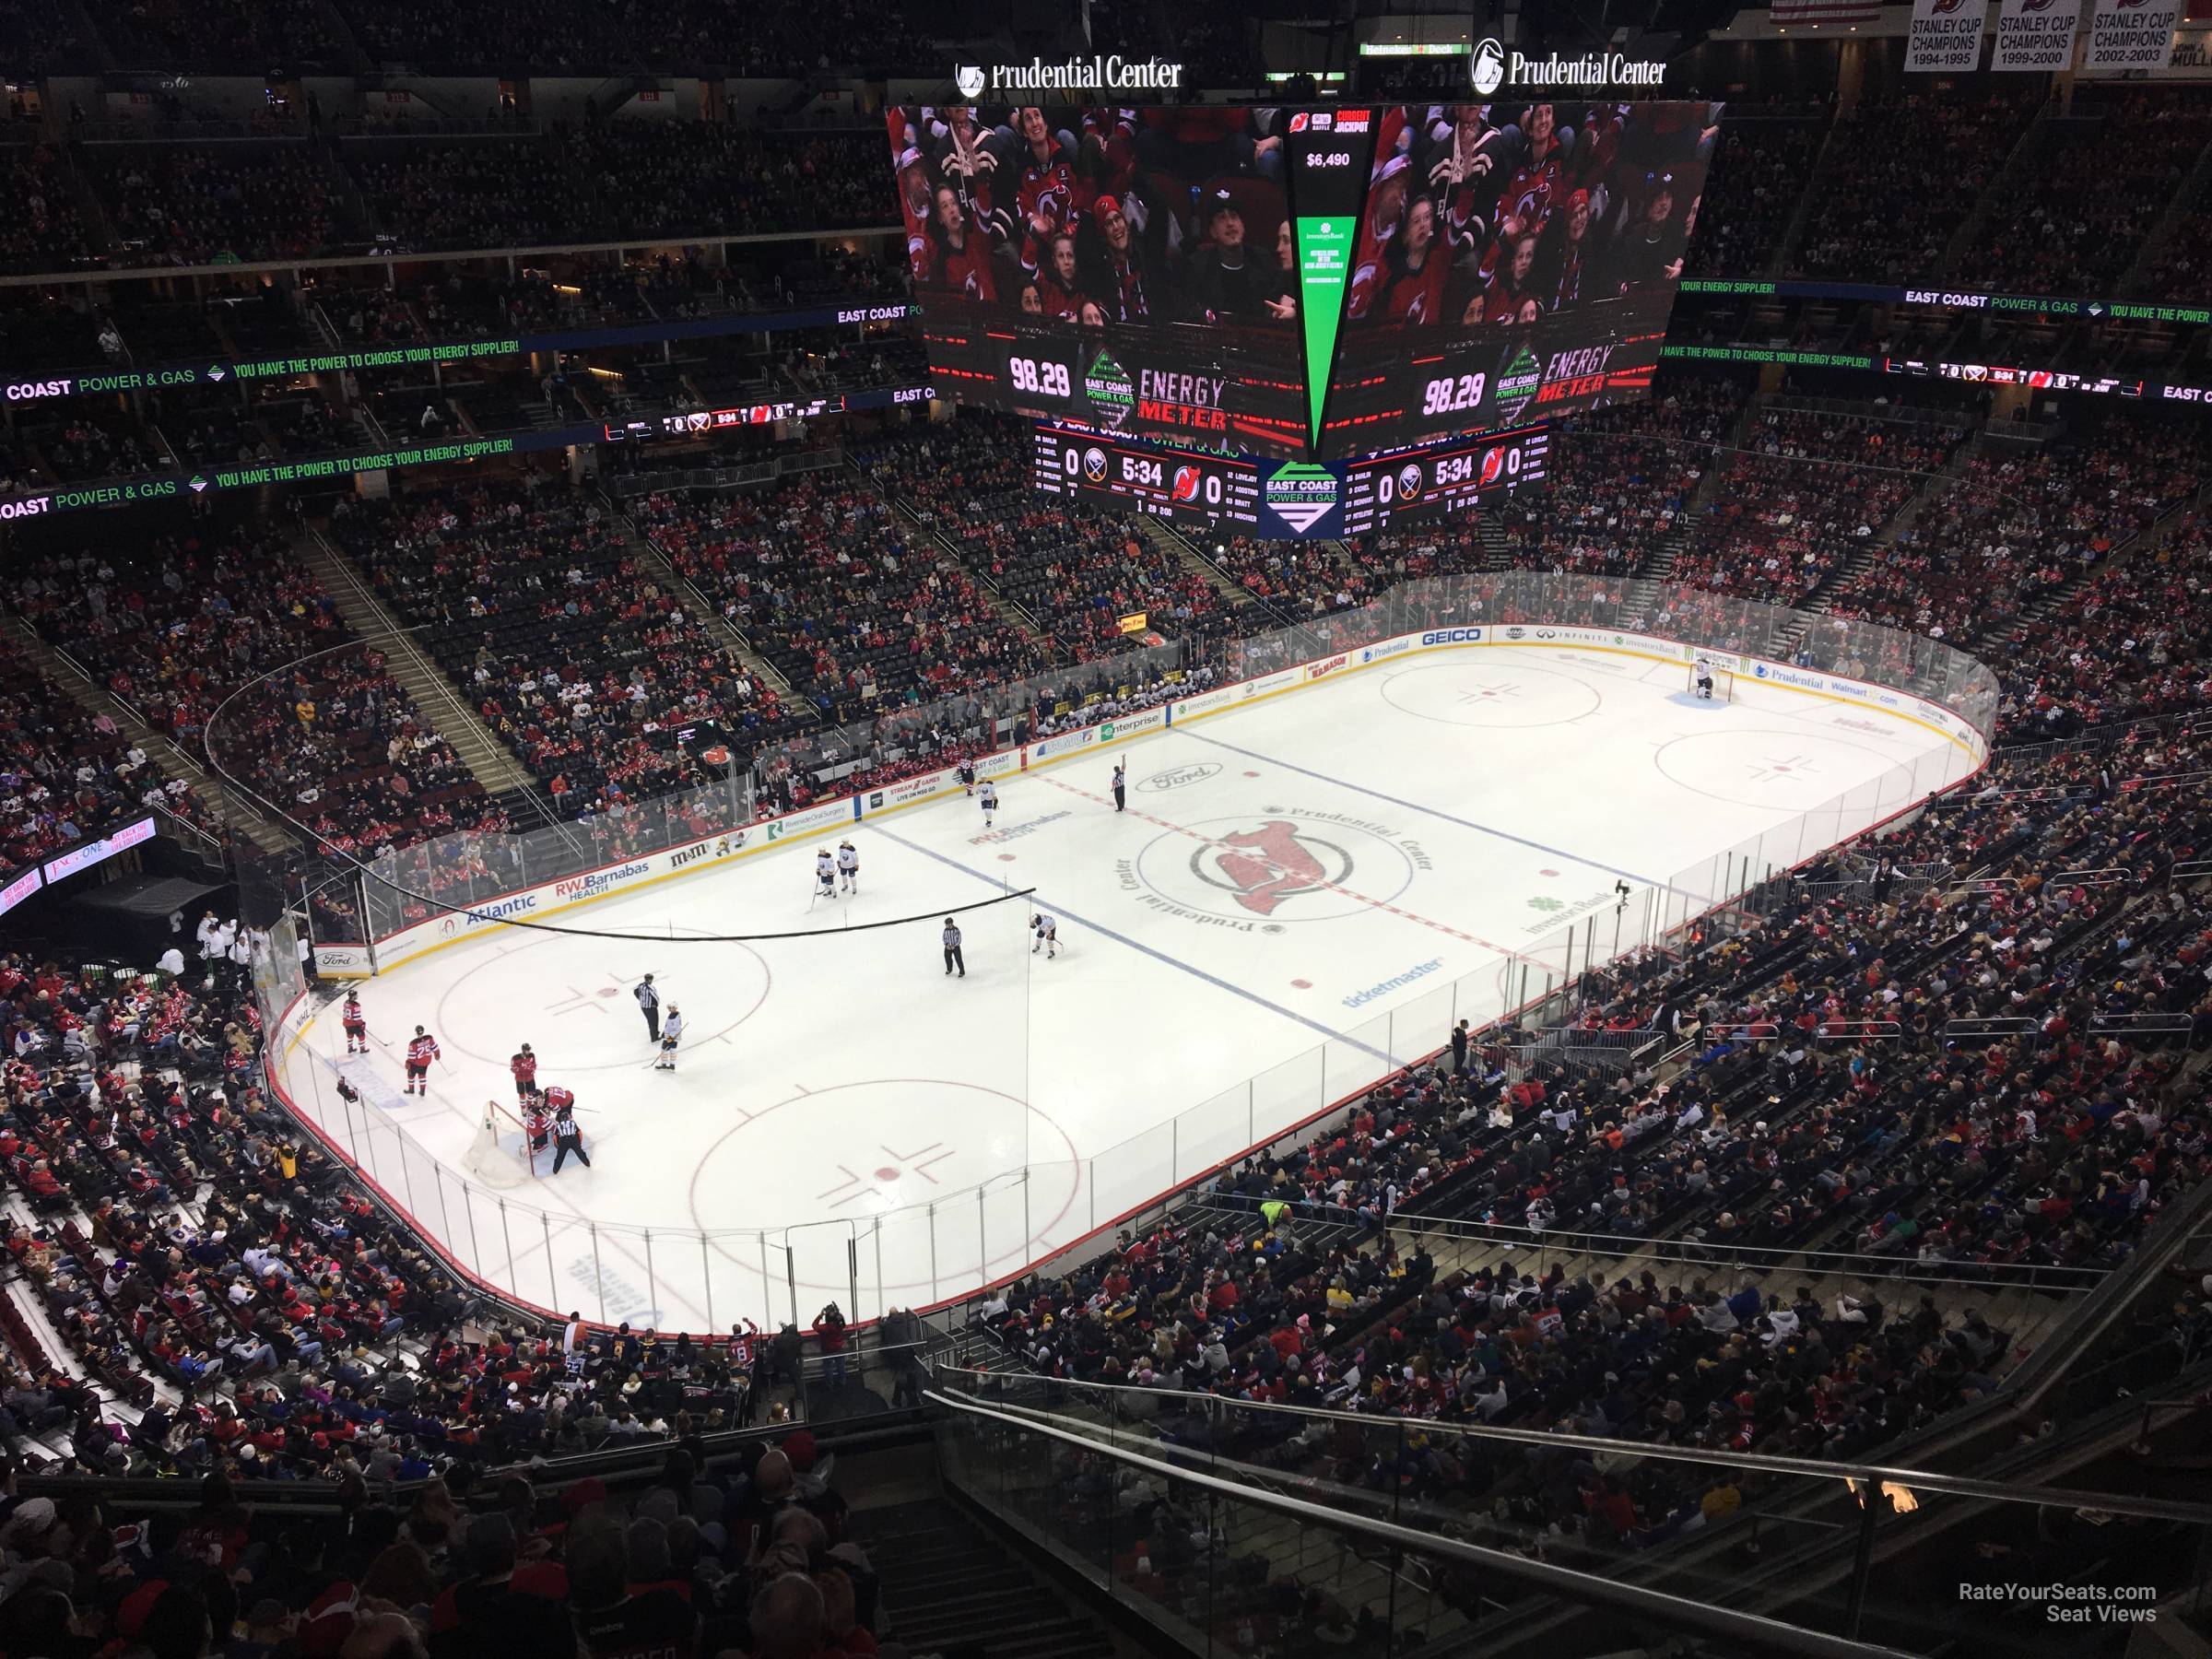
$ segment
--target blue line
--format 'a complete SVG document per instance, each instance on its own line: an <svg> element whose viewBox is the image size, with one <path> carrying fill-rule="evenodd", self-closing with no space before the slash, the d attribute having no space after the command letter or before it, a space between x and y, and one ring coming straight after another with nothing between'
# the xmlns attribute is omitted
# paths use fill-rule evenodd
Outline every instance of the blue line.
<svg viewBox="0 0 2212 1659"><path fill-rule="evenodd" d="M1055 902L1051 907L1054 912L1156 960L1323 1034L1326 1039L1347 1044L1382 1061L1394 1071L1397 1063L1385 1053L1308 1017L1277 1004L1247 989L1183 962L1116 930L1082 916ZM998 888L1003 884L988 875L975 870L957 860L878 826L872 833Z"/></svg>
<svg viewBox="0 0 2212 1659"><path fill-rule="evenodd" d="M1673 891L1670 884L1446 813L1433 807L1418 805L1337 777L1310 770L1268 754L1242 747L1185 728L1185 739L1209 744L1245 757L1267 762L1330 784L1392 804L1406 810L1425 815L1572 863L1576 863L1658 888Z"/></svg>

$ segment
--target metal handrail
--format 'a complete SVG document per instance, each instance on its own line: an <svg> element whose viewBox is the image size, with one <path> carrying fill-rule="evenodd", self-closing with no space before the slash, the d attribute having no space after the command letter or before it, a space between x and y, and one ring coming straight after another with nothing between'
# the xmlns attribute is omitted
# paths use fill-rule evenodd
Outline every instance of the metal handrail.
<svg viewBox="0 0 2212 1659"><path fill-rule="evenodd" d="M1788 1268L1788 1258L1816 1257L1837 1272L1851 1271L1856 1264L1926 1267L1937 1265L1898 1255L1822 1249L1817 1246L1785 1247L1718 1243L1684 1238L1635 1238L1614 1234L1530 1228L1523 1224L1474 1221L1462 1218L1426 1215L1399 1208L1387 1218L1391 1228L1441 1232L1453 1237L1476 1237L1528 1250L1567 1250L1587 1254L1660 1255L1669 1250L1680 1251L1688 1265L1714 1267L1740 1266L1745 1271L1802 1271L1810 1276L1821 1270L1811 1267ZM1974 1272L1948 1275L1932 1273L1916 1276L1936 1282L1965 1282L1982 1286L2008 1276L2047 1274L2075 1277L2080 1289L2091 1288L2107 1276L2108 1269L2053 1264L2023 1267L2018 1264L1981 1264ZM1866 1270L1861 1277L1898 1278L1909 1276ZM1694 1260L1695 1255L1741 1260Z"/></svg>
<svg viewBox="0 0 2212 1659"><path fill-rule="evenodd" d="M1947 1040L1970 1041L2012 1035L2033 1035L2041 1030L2040 1022L2032 1019L2012 1017L1959 1017L1947 1021L1940 1031Z"/></svg>
<svg viewBox="0 0 2212 1659"><path fill-rule="evenodd" d="M2142 1518L2212 1527L2212 1505L2138 1496L1983 1480L1927 1470L1871 1464L1855 1464L1619 1440L1614 1438L1344 1411L1272 1402L1229 1400L1205 1394L1192 1399L1219 1402L1240 1412L1269 1413L1371 1428L1398 1424L1426 1435L1445 1435L1527 1448L1592 1452L1786 1477L1905 1487L1918 1493L1931 1492L2002 1503L2097 1510ZM1043 1386L1160 1400L1184 1397L1169 1391L1040 1376L1031 1380Z"/></svg>
<svg viewBox="0 0 2212 1659"><path fill-rule="evenodd" d="M1823 1659L1905 1659L1898 1650L1841 1638L1827 1633L1471 1544L1230 1481L1176 1463L1163 1461L931 1390L923 1398L971 1418L1056 1440L1163 1479L1339 1532L1355 1534L1394 1549L1447 1560L1542 1593L1683 1629L1691 1629L1763 1652Z"/></svg>

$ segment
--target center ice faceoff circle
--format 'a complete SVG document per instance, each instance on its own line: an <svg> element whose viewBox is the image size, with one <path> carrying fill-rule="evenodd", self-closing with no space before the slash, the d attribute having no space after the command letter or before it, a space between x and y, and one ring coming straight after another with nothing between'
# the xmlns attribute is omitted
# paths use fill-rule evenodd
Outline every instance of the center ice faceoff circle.
<svg viewBox="0 0 2212 1659"><path fill-rule="evenodd" d="M1446 662L1410 667L1390 677L1381 688L1384 700L1401 712L1432 721L1462 726L1493 728L1536 727L1559 724L1594 712L1602 702L1601 691L1567 674L1515 659L1512 653L1481 653L1477 661Z"/></svg>
<svg viewBox="0 0 2212 1659"><path fill-rule="evenodd" d="M1286 923L1326 920L1367 912L1401 896L1428 861L1418 843L1383 825L1336 814L1265 803L1250 814L1200 819L1165 830L1116 869L1122 890L1164 914L1277 931Z"/></svg>

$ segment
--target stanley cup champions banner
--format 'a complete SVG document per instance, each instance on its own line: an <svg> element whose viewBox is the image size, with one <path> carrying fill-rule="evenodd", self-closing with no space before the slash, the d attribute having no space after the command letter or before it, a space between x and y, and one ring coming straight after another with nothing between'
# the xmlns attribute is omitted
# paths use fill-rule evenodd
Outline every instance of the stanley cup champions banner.
<svg viewBox="0 0 2212 1659"><path fill-rule="evenodd" d="M2054 72L2069 66L2080 13L2080 0L2001 0L1991 69L2002 72Z"/></svg>
<svg viewBox="0 0 2212 1659"><path fill-rule="evenodd" d="M2129 71L2162 71L2171 64L2174 29L2183 11L2182 0L2096 0L2081 71L2087 76L2116 75Z"/></svg>
<svg viewBox="0 0 2212 1659"><path fill-rule="evenodd" d="M1988 0L1914 0L1910 27L1906 68L1911 73L1971 73L1977 68L1986 18Z"/></svg>

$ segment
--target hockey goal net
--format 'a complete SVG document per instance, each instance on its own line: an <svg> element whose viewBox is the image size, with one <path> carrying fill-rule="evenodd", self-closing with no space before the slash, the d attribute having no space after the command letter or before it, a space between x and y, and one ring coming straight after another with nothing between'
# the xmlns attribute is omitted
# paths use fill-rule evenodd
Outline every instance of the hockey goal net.
<svg viewBox="0 0 2212 1659"><path fill-rule="evenodd" d="M1709 677L1712 681L1712 700L1732 703L1735 676L1732 672L1711 664L1701 665L1692 663L1688 671L1688 689L1693 697L1700 695L1700 680Z"/></svg>
<svg viewBox="0 0 2212 1659"><path fill-rule="evenodd" d="M478 1130L461 1163L465 1173L489 1189L505 1190L523 1185L539 1172L523 1121L497 1100L488 1100L481 1112Z"/></svg>

